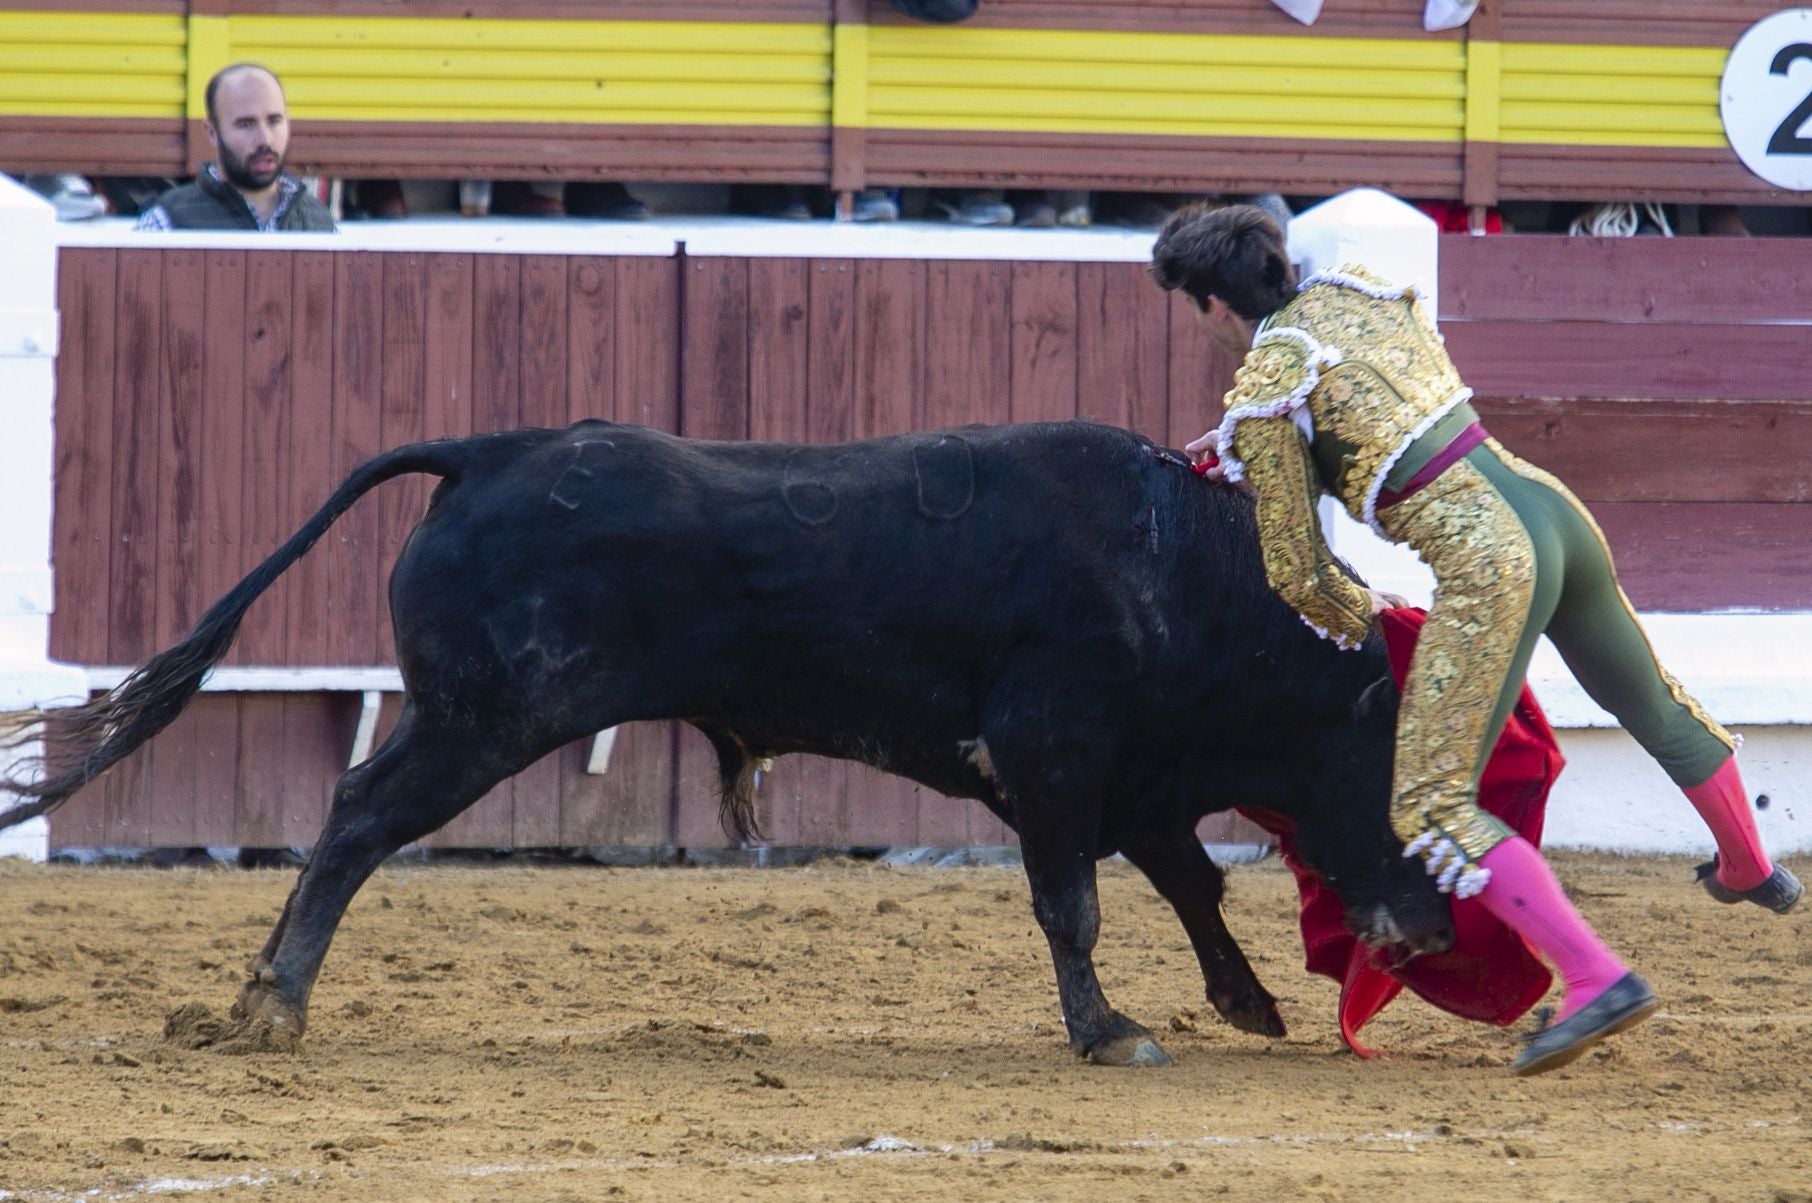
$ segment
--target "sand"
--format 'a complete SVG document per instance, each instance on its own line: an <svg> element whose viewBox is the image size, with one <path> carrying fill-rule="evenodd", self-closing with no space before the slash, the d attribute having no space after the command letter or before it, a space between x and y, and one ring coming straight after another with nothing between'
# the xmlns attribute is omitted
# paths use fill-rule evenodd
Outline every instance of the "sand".
<svg viewBox="0 0 1812 1203"><path fill-rule="evenodd" d="M1713 904L1692 887L1686 861L1570 855L1556 862L1577 903L1662 993L1659 1016L1557 1074L1523 1081L1508 1074L1515 1034L1450 1018L1405 996L1366 1031L1391 1057L1367 1064L1342 1049L1334 1022L1335 984L1301 972L1289 878L1274 862L1232 870L1229 922L1283 1008L1292 1033L1276 1041L1232 1031L1211 1012L1180 926L1141 877L1122 863L1103 866L1100 970L1111 1002L1161 1033L1175 1066L1119 1071L1082 1064L1065 1047L1047 952L1017 868L892 868L843 860L767 870L439 865L388 866L358 896L325 963L301 1053L234 1056L166 1041L165 1016L188 1003L224 1012L293 881L293 871L0 865L0 1199L528 1200L1127 1200L1207 1197L1276 1200L1812 1200L1812 909L1785 919Z"/></svg>

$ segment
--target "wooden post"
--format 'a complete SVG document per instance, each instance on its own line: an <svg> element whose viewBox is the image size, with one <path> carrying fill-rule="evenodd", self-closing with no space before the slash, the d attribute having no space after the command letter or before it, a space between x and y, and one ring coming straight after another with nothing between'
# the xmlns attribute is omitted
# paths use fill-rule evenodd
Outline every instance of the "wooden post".
<svg viewBox="0 0 1812 1203"><path fill-rule="evenodd" d="M851 195L865 187L865 145L867 120L868 0L836 0L833 15L831 143L831 191ZM839 217L844 216L844 205L839 201Z"/></svg>
<svg viewBox="0 0 1812 1203"><path fill-rule="evenodd" d="M213 157L205 129L207 114L205 95L207 83L215 73L231 63L231 48L227 17L218 1L192 0L187 23L185 122L187 168L193 173Z"/></svg>
<svg viewBox="0 0 1812 1203"><path fill-rule="evenodd" d="M1467 27L1466 56L1466 81L1462 178L1462 202L1477 209L1496 204L1498 197L1502 58L1500 0L1485 0Z"/></svg>

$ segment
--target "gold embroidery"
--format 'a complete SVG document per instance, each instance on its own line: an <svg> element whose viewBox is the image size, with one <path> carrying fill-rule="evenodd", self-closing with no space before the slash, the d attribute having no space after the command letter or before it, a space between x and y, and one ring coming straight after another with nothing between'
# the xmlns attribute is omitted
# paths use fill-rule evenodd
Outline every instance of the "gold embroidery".
<svg viewBox="0 0 1812 1203"><path fill-rule="evenodd" d="M1380 475L1426 421L1446 407L1465 387L1425 309L1413 301L1413 294L1385 300L1338 282L1312 284L1269 320L1271 327L1298 327L1323 346L1345 357L1340 365L1325 369L1308 402L1315 427L1359 448L1354 469L1336 483L1338 499L1355 518L1366 520L1365 501ZM1382 288L1389 287L1361 267L1339 269L1360 283ZM1287 345L1279 341L1254 351Z"/></svg>
<svg viewBox="0 0 1812 1203"><path fill-rule="evenodd" d="M1464 858L1463 874L1511 832L1476 804L1478 778L1489 751L1486 728L1496 708L1530 612L1536 580L1535 549L1517 513L1481 472L1462 459L1440 475L1430 485L1381 515L1388 534L1413 545L1437 577L1435 600L1420 635L1405 685L1399 713L1392 824L1407 845L1430 833L1455 845ZM1431 854L1436 848L1425 838L1419 847Z"/></svg>
<svg viewBox="0 0 1812 1203"><path fill-rule="evenodd" d="M1258 345L1247 355L1236 373L1234 385L1223 400L1226 411L1283 402L1306 383L1310 369L1311 350L1298 339L1280 338Z"/></svg>
<svg viewBox="0 0 1812 1203"><path fill-rule="evenodd" d="M1288 415L1240 421L1235 432L1236 451L1256 483L1259 532L1267 581L1311 626L1343 647L1355 647L1364 641L1371 621L1370 603L1367 591L1347 574L1327 548L1315 507L1322 490L1301 433Z"/></svg>

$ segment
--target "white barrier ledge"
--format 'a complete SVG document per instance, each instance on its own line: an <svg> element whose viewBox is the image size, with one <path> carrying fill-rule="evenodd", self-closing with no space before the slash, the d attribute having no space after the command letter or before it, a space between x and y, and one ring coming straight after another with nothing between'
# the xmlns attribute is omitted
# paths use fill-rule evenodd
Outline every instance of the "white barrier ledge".
<svg viewBox="0 0 1812 1203"><path fill-rule="evenodd" d="M635 223L569 218L466 218L436 215L393 221L344 222L337 233L270 233L202 231L134 232L131 219L105 219L56 225L59 246L149 249L227 249L649 256L736 257L1089 262L1146 262L1156 231L1116 228L1037 230L967 227L935 222L855 223L826 221L798 222L727 216L678 217Z"/></svg>
<svg viewBox="0 0 1812 1203"><path fill-rule="evenodd" d="M400 670L393 667L253 667L218 667L205 678L201 687L204 692L402 692ZM89 689L95 691L111 689L122 681L132 669L122 666L97 666L84 668Z"/></svg>

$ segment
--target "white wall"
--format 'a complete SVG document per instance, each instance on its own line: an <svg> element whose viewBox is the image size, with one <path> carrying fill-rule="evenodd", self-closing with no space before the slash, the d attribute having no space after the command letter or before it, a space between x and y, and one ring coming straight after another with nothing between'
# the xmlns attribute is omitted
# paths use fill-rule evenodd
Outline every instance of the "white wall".
<svg viewBox="0 0 1812 1203"><path fill-rule="evenodd" d="M0 176L0 516L0 684L0 713L85 697L85 677L73 667L54 665L48 658L48 619L52 606L50 551L53 458L52 419L57 326L55 276L57 241L51 204L4 176ZM45 857L48 827L42 818L0 832L0 856ZM20 757L36 753L35 745L18 749Z"/></svg>

